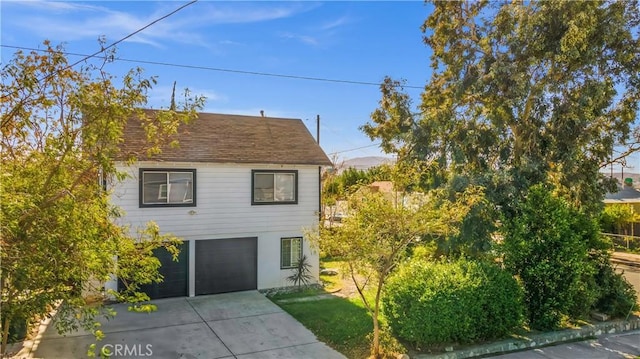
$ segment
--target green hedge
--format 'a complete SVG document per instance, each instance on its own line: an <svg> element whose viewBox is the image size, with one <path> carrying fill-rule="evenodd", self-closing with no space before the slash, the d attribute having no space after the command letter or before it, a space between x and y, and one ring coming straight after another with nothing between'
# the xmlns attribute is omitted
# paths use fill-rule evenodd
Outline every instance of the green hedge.
<svg viewBox="0 0 640 359"><path fill-rule="evenodd" d="M418 346L436 346L450 342L467 343L502 337L523 323L524 306L522 289L512 276L495 265L490 263L461 260L450 263L434 263L416 259L402 265L388 281L383 299L383 310L392 331L399 337Z"/></svg>
<svg viewBox="0 0 640 359"><path fill-rule="evenodd" d="M621 273L616 273L607 256L604 261L602 259L598 265L598 271L595 278L596 283L599 289L599 295L594 307L598 311L609 315L615 318L624 318L630 314L635 308L638 308L637 301L637 295L634 288L624 277Z"/></svg>

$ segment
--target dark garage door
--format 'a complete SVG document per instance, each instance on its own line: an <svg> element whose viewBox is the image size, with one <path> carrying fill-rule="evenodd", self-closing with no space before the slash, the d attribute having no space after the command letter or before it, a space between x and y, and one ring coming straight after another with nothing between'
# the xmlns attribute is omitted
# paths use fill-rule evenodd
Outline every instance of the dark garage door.
<svg viewBox="0 0 640 359"><path fill-rule="evenodd" d="M161 264L159 271L164 278L163 282L146 285L142 285L140 289L148 295L152 299L156 299L172 297L188 296L188 265L189 241L184 241L180 248L181 250L178 256L178 261L173 261L172 256L165 248L159 248L154 251L154 255L158 258ZM123 284L119 281L119 286Z"/></svg>
<svg viewBox="0 0 640 359"><path fill-rule="evenodd" d="M246 290L257 289L257 237L239 238L208 240L195 241L195 295L212 294Z"/></svg>

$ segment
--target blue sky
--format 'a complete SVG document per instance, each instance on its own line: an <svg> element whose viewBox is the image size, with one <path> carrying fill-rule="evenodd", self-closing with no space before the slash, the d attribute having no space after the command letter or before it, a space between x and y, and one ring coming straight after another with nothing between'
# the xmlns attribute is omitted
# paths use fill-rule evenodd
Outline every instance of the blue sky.
<svg viewBox="0 0 640 359"><path fill-rule="evenodd" d="M117 54L119 58L255 72L377 83L387 76L406 80L408 85L419 87L408 91L417 105L421 90L430 75L429 61L430 51L423 43L420 27L432 8L420 1L388 2L227 2L201 0L118 45ZM207 97L206 112L258 115L262 109L267 116L299 118L304 120L312 134L316 133L316 114L321 116L321 145L327 153L339 152L340 159L383 154L358 128L368 121L380 98L379 88L375 85L351 84L294 79L117 61L106 68L111 74L122 76L130 67L141 66L147 75L158 75L158 82L150 97L149 108L168 107L173 82ZM1 1L1 43L5 46L42 47L42 40L49 39L54 44L64 43L68 52L90 54L100 49L96 38L104 35L108 43L112 43L187 2L149 1L128 2L100 1L45 2L41 1ZM3 64L10 60L16 50L2 47L1 59ZM80 59L70 55L71 62Z"/></svg>

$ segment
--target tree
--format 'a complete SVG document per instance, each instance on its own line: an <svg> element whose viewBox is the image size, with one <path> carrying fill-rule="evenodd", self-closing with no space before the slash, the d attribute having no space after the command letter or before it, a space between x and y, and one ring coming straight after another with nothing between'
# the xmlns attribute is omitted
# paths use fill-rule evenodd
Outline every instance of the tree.
<svg viewBox="0 0 640 359"><path fill-rule="evenodd" d="M158 117L146 118L140 108L146 104L146 94L155 82L154 78L144 78L141 69L134 69L122 78L120 87L115 86L117 79L104 71L105 62L97 66L86 63L79 71L69 66L61 47L53 47L46 41L44 54L17 52L14 57L2 70L0 110L2 114L0 205L2 215L0 277L2 345L1 352L5 351L12 322L32 320L47 316L52 306L62 301L57 320L59 331L67 331L82 326L91 329L97 310L87 307L83 292L94 290L93 283L106 281L112 273L130 283L124 293L112 293L120 299L136 302L150 299L136 291L138 285L160 280L158 259L152 257L153 249L164 246L176 255L178 239L169 235L162 235L154 224L134 235L131 229L117 225L113 220L119 216L119 211L109 203L109 193L103 188L101 179L116 181L125 176L116 170L114 160L119 150L124 125L131 116L138 116L146 128L149 154L154 153L175 134L180 123L192 120L203 103L204 98L191 96L187 90L180 111L162 111Z"/></svg>
<svg viewBox="0 0 640 359"><path fill-rule="evenodd" d="M604 206L600 219L601 228L606 232L610 233L623 234L627 235L632 233L628 233L629 224L633 225L633 223L637 218L632 204L625 204L617 203Z"/></svg>
<svg viewBox="0 0 640 359"><path fill-rule="evenodd" d="M445 191L433 191L426 193L414 193L396 192L391 200L382 193L373 193L363 188L348 196L349 213L340 226L329 228L321 227L319 245L322 250L333 254L344 260L348 266L349 273L366 308L372 316L373 326L372 357L381 356L379 315L381 295L387 279L401 260L405 257L408 247L423 244L437 236L446 235L456 231L456 226L464 217L470 206L481 197L480 191L475 188L459 195L455 201L450 201ZM411 176L399 179L397 170L393 180L396 188L406 188ZM373 290L371 295L366 288L369 284Z"/></svg>
<svg viewBox="0 0 640 359"><path fill-rule="evenodd" d="M339 206L337 205L346 198L348 194L352 193L357 190L363 185L367 185L377 181L387 181L391 179L392 167L386 163L363 170L359 170L350 166L339 173L334 167L331 171L326 171L323 176L322 192L323 214L326 219L328 216L330 225L333 225L333 221Z"/></svg>
<svg viewBox="0 0 640 359"><path fill-rule="evenodd" d="M410 98L403 92L401 82L386 79L381 86L382 96L381 107L372 114L372 122L362 127L370 137L380 139L385 150L398 153L401 158L415 158L436 163L433 182L445 180L439 171L447 169L485 187L488 199L508 214L524 196L528 188L537 183L546 182L553 184L559 194L593 214L598 212L605 189L611 185L599 171L610 159L614 145L630 141L630 126L638 116L640 93L640 42L637 29L640 25L640 7L636 1L593 1L497 2L481 1L477 2L434 2L434 10L423 25L424 41L434 51L431 59L432 77L424 89L418 115L412 112Z"/></svg>
<svg viewBox="0 0 640 359"><path fill-rule="evenodd" d="M538 184L528 191L527 199L518 206L518 216L506 220L503 227L504 239L502 246L505 267L522 280L524 288L529 324L533 329L552 329L558 326L564 317L573 317L585 314L597 300L597 288L594 278L596 272L595 261L590 260L589 249L594 247L592 241L597 240L598 234L597 226L587 220L584 215L571 206L564 200L553 195L552 191Z"/></svg>

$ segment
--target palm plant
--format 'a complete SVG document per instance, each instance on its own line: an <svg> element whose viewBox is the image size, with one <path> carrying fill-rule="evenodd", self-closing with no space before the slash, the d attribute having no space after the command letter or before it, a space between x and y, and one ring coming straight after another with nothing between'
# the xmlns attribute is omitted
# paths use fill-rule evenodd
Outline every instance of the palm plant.
<svg viewBox="0 0 640 359"><path fill-rule="evenodd" d="M303 255L297 262L293 268L292 267L293 273L286 279L299 287L297 288L300 289L303 284L308 285L313 279L311 272L311 265L306 255Z"/></svg>

